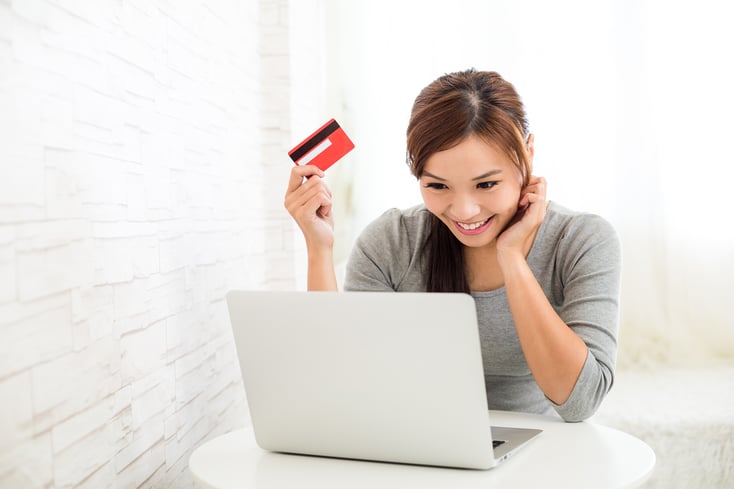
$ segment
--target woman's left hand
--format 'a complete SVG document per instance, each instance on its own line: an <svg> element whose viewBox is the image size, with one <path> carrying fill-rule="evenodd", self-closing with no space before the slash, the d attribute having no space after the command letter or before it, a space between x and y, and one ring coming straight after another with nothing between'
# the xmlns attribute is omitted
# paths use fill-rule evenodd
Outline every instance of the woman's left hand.
<svg viewBox="0 0 734 489"><path fill-rule="evenodd" d="M545 217L547 205L546 196L546 181L543 177L531 176L528 185L522 190L518 204L518 211L512 224L502 232L497 241L498 260L502 261L503 256L519 253L524 259L531 247L537 231Z"/></svg>

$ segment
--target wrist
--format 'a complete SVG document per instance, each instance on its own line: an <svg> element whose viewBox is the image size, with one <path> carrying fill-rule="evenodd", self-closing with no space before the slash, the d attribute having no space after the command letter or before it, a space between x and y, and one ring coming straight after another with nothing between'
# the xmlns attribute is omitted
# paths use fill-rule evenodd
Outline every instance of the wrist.
<svg viewBox="0 0 734 489"><path fill-rule="evenodd" d="M310 243L306 242L306 248L309 262L333 262L333 248L330 244L318 243Z"/></svg>
<svg viewBox="0 0 734 489"><path fill-rule="evenodd" d="M318 247L307 247L308 263L309 270L315 271L318 274L329 274L333 273L334 268L333 251L331 247L320 246Z"/></svg>
<svg viewBox="0 0 734 489"><path fill-rule="evenodd" d="M515 275L523 271L528 267L526 259L521 250L509 249L497 249L497 256L498 264L506 282L508 276Z"/></svg>
<svg viewBox="0 0 734 489"><path fill-rule="evenodd" d="M308 248L308 274L307 287L309 291L334 291L338 290L332 251L331 247Z"/></svg>

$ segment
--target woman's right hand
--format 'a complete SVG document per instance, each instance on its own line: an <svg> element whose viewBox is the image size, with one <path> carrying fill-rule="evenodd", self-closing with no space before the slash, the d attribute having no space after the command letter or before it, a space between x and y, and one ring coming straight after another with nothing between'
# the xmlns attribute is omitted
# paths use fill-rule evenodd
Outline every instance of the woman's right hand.
<svg viewBox="0 0 734 489"><path fill-rule="evenodd" d="M331 192L323 179L325 175L323 171L315 166L307 164L293 167L291 172L287 190L285 196L285 207L297 223L304 235L308 249L313 250L326 248L332 249L334 240Z"/></svg>

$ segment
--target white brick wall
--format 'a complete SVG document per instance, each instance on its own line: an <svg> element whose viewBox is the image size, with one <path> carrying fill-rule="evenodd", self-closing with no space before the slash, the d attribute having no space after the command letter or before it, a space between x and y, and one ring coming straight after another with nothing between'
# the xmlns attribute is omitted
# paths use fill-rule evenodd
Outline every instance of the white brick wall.
<svg viewBox="0 0 734 489"><path fill-rule="evenodd" d="M124 1L0 0L0 488L193 488L186 464L192 449L205 440L248 423L245 398L223 297L232 288L295 288L305 283L303 242L281 205L290 163L285 153L292 142L291 119L306 120L309 126L320 123L321 69L293 78L292 8L287 0L176 1ZM320 26L322 0L311 0L298 11L299 22ZM320 40L305 40L318 61Z"/></svg>

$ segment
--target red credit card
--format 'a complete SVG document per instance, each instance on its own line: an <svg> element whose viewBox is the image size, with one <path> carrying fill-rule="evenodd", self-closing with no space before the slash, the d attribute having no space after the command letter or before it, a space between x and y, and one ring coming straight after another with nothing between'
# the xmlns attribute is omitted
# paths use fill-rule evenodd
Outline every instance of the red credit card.
<svg viewBox="0 0 734 489"><path fill-rule="evenodd" d="M310 164L314 165L322 170L325 170L335 163L347 153L353 149L354 145L335 119L331 119L311 135L288 152L291 159L298 165Z"/></svg>

